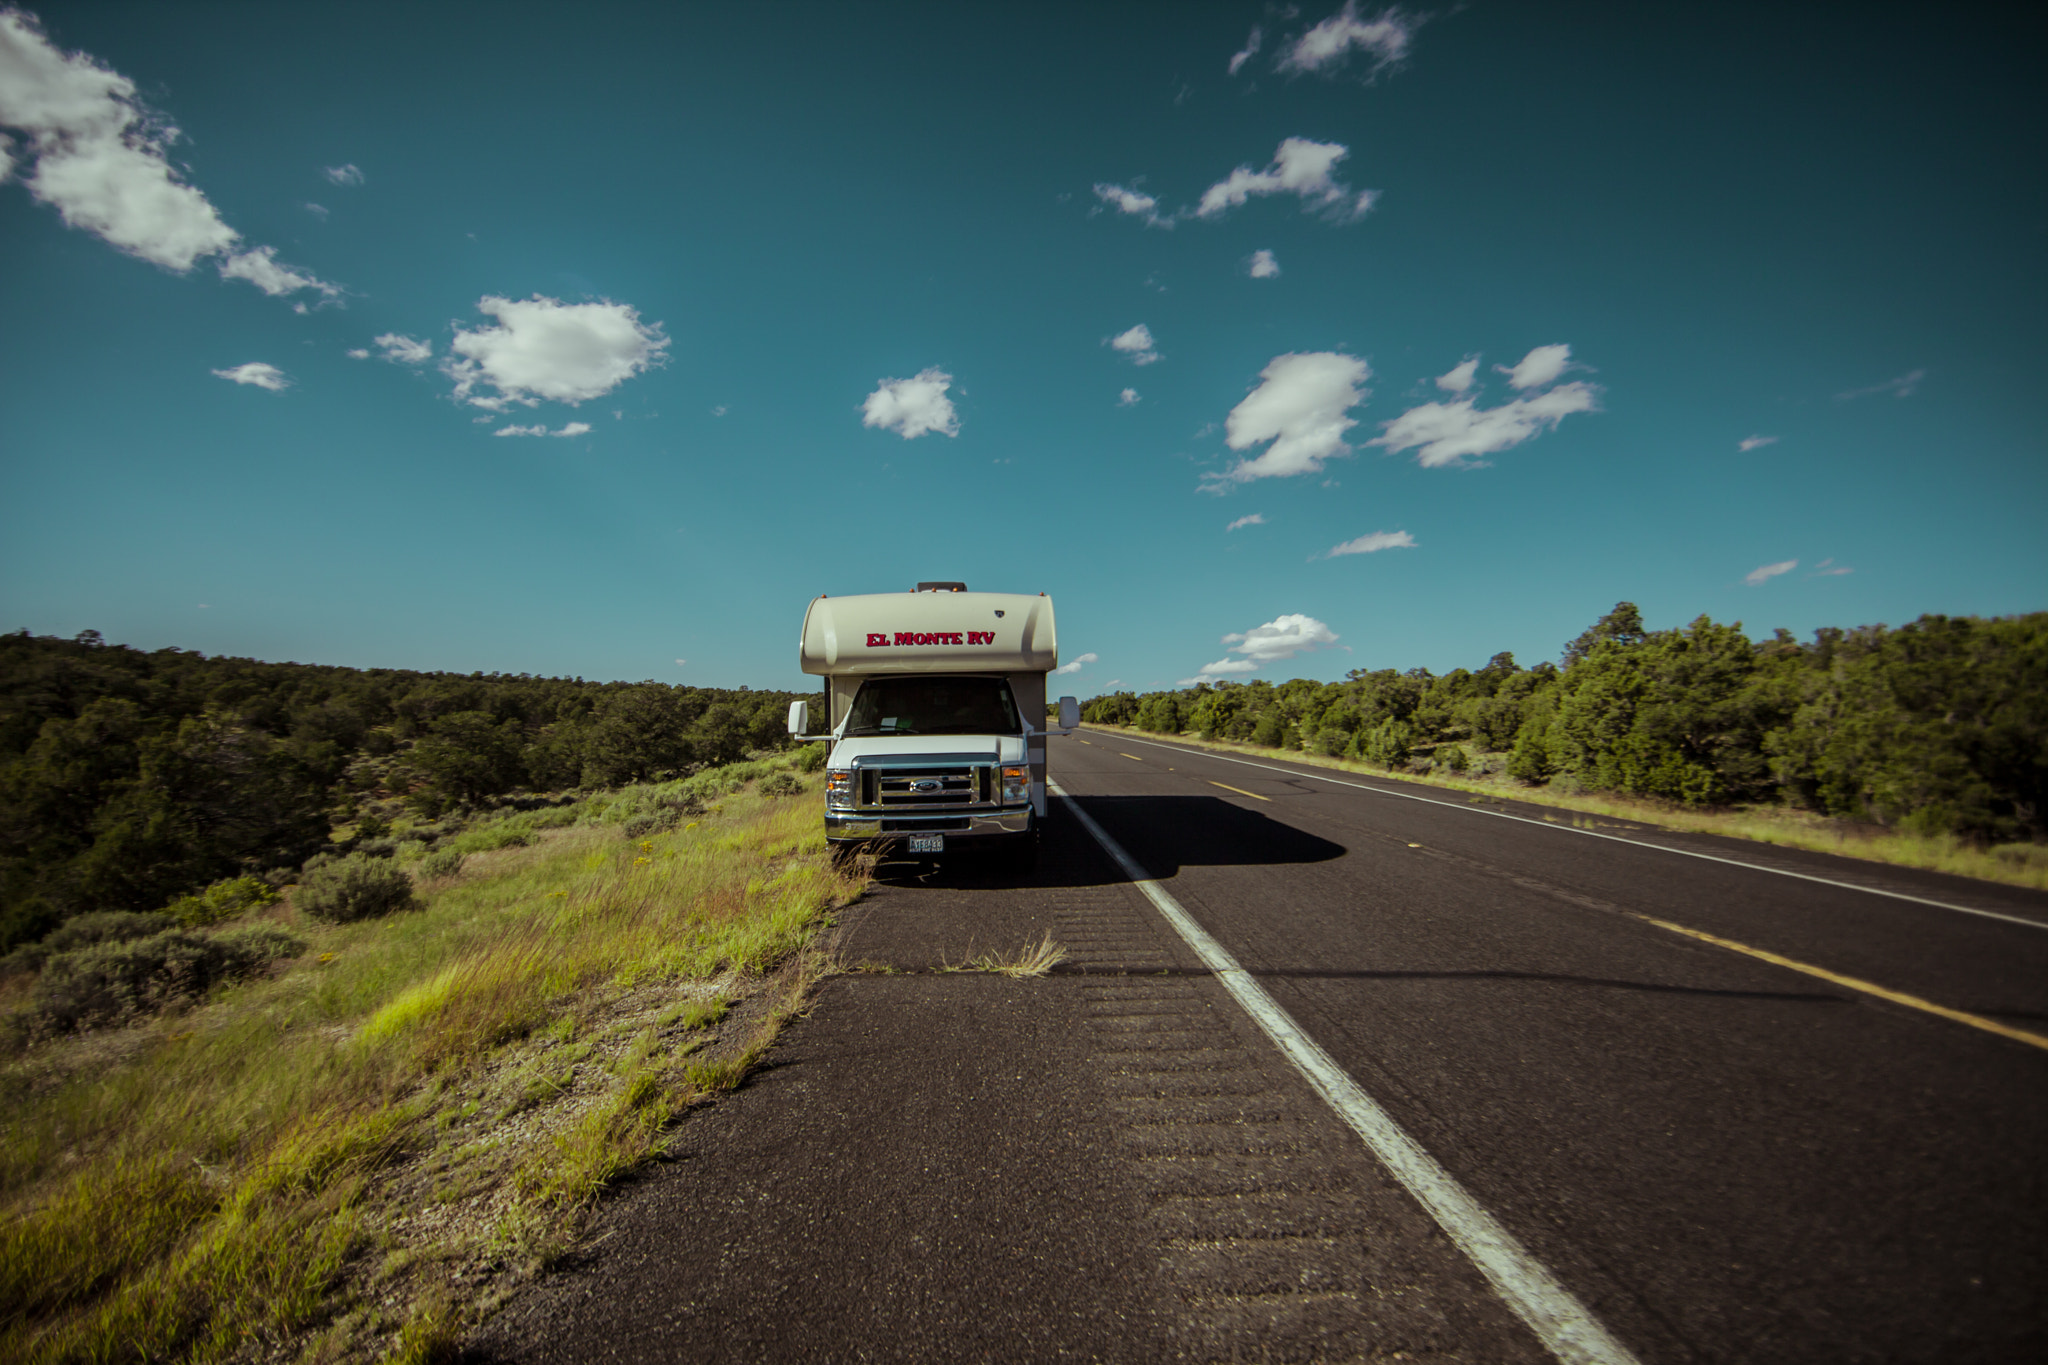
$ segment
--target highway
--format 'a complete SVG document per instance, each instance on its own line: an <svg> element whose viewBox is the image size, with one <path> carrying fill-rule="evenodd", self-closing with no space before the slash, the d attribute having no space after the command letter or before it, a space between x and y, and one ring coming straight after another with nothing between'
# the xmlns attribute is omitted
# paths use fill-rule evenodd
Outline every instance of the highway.
<svg viewBox="0 0 2048 1365"><path fill-rule="evenodd" d="M669 1157L598 1208L585 1249L494 1317L463 1354L466 1361L1340 1361L1394 1358L1481 1362L2026 1362L2047 1358L2048 895L1815 854L1574 817L1534 806L1092 730L1050 741L1055 796L1039 869L1023 878L981 861L887 862L825 946L845 964L744 1086L678 1125ZM1019 980L964 969L979 953L1012 953L1050 934L1070 955L1048 978Z"/></svg>
<svg viewBox="0 0 2048 1365"><path fill-rule="evenodd" d="M2048 1112L2048 897L1818 855L1620 828L1600 840L1546 822L1570 817L1533 807L1475 806L1466 795L1262 759L1249 763L1121 733L1090 732L1056 743L1055 780L1428 1153L1641 1360L2011 1360L2043 1358ZM1647 838L1733 860L1754 858L1803 878L1641 846Z"/></svg>

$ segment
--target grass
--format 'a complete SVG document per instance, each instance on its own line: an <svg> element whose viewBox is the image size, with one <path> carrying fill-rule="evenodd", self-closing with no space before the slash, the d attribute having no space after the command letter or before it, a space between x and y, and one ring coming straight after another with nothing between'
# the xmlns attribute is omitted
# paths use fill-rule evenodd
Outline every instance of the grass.
<svg viewBox="0 0 2048 1365"><path fill-rule="evenodd" d="M971 969L999 974L1012 979L1043 977L1068 957L1067 949L1053 941L1049 929L1038 943L1026 945L1012 953L983 952L970 959Z"/></svg>
<svg viewBox="0 0 2048 1365"><path fill-rule="evenodd" d="M1621 822L1612 829L1646 825L1667 830L1710 834L1952 874L2038 890L2048 890L2048 845L2015 844L1986 848L1952 836L1921 836L1781 807L1749 807L1730 810L1705 810L1615 794L1580 793L1526 785L1497 771L1459 776L1394 772L1358 761L1183 734L1156 738L1197 748L1318 767L1471 794L1474 802L1513 800ZM1108 734L1139 733L1133 727L1090 724L1084 728ZM1502 755L1478 755L1476 762L1502 759ZM1597 822L1572 820L1583 828L1598 828Z"/></svg>
<svg viewBox="0 0 2048 1365"><path fill-rule="evenodd" d="M281 969L128 1028L46 1041L0 1061L0 1359L30 1361L211 1360L285 1354L332 1361L443 1359L474 1317L573 1242L582 1214L607 1186L659 1152L685 1109L741 1082L822 972L809 940L864 885L860 869L835 867L826 852L816 801L764 796L747 784L779 763L586 801L572 824L476 839L458 875L425 884L420 910L350 924L312 922L285 903L251 912L304 938L308 950ZM683 827L628 842L618 826L681 795L718 801Z"/></svg>

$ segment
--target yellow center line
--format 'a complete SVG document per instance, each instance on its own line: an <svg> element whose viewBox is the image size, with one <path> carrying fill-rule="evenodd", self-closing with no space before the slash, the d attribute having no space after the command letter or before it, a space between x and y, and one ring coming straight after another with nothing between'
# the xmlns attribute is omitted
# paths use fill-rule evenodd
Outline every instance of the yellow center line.
<svg viewBox="0 0 2048 1365"><path fill-rule="evenodd" d="M1210 784L1243 796L1270 802L1271 798L1211 780Z"/></svg>
<svg viewBox="0 0 2048 1365"><path fill-rule="evenodd" d="M1743 954L1853 990L2048 1050L2048 1036L2016 1028L1986 1017L1945 1007L1927 1000L1781 956L1774 953L1646 915L1634 913L1633 917L1665 930Z"/></svg>
<svg viewBox="0 0 2048 1365"><path fill-rule="evenodd" d="M1138 756L1132 755L1119 751L1120 755L1134 761L1142 762L1144 760Z"/></svg>

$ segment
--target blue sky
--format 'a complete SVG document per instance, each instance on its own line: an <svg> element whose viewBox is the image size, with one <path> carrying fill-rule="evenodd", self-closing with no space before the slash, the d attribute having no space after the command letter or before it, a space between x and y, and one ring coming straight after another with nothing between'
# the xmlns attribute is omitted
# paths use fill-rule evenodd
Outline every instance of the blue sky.
<svg viewBox="0 0 2048 1365"><path fill-rule="evenodd" d="M927 577L1054 596L1073 692L1164 686L1192 677L1337 678L1351 668L1478 666L1499 649L1535 663L1624 598L1660 627L1706 613L1752 632L2047 608L2044 304L2041 35L2011 12L1480 3L1432 9L1306 6L47 4L0 19L0 121L12 174L0 188L0 627L298 661L798 688L797 626L810 596L900 589Z"/></svg>

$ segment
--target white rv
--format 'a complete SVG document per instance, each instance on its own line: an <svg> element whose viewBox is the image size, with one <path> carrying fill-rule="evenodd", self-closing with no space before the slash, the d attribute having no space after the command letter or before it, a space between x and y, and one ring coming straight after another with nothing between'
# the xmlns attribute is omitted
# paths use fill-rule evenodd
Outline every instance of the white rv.
<svg viewBox="0 0 2048 1365"><path fill-rule="evenodd" d="M911 592L816 598L807 609L799 645L802 670L828 680L830 734L810 735L809 703L799 700L790 707L789 732L800 740L829 742L825 830L836 847L879 841L916 856L979 848L1007 851L1023 864L1035 857L1040 822L1046 817L1046 677L1058 664L1053 605L1047 596L967 591L961 582L926 582ZM1075 699L1062 697L1059 734L1078 725Z"/></svg>

